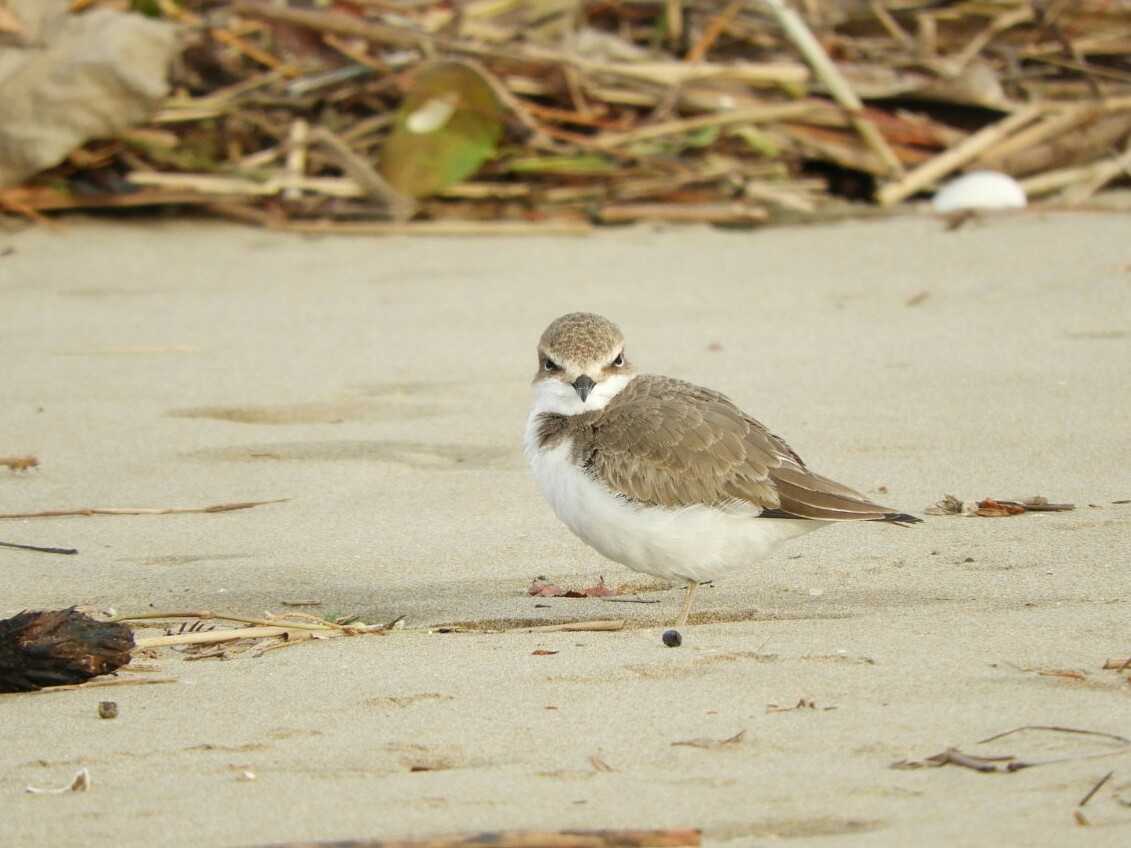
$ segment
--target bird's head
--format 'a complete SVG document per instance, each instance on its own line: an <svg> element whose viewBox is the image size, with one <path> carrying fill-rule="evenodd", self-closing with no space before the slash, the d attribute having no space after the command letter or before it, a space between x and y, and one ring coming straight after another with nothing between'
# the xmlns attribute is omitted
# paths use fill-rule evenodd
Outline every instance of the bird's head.
<svg viewBox="0 0 1131 848"><path fill-rule="evenodd" d="M546 328L538 344L538 369L534 376L535 404L539 411L570 415L601 409L632 379L636 371L625 356L623 335L618 327L601 315L578 312L560 316Z"/></svg>

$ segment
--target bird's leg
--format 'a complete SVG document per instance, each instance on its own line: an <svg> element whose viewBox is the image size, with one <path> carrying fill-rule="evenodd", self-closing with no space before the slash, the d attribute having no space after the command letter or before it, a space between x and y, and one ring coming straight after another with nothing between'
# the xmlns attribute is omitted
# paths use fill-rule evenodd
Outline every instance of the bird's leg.
<svg viewBox="0 0 1131 848"><path fill-rule="evenodd" d="M689 614L694 596L699 585L698 581L694 581L688 584L687 589L681 611L675 623L674 627L679 627L686 624Z"/></svg>

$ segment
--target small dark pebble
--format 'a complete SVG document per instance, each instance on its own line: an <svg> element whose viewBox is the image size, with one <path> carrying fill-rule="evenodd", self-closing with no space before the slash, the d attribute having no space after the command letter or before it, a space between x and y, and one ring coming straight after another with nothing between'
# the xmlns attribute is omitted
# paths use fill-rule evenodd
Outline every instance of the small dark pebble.
<svg viewBox="0 0 1131 848"><path fill-rule="evenodd" d="M98 714L101 719L115 719L118 715L118 706L116 702L110 701L100 701L98 707Z"/></svg>
<svg viewBox="0 0 1131 848"><path fill-rule="evenodd" d="M682 643L682 637L679 631L672 629L670 629L663 632L662 637L662 643L668 647L679 647Z"/></svg>

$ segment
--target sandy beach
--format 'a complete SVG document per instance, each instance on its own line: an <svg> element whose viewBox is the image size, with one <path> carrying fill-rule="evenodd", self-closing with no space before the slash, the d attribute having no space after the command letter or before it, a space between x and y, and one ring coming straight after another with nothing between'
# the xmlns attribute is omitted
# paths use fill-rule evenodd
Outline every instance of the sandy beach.
<svg viewBox="0 0 1131 848"><path fill-rule="evenodd" d="M169 677L172 683L0 696L0 845L251 846L306 840L407 838L473 830L698 827L706 845L943 846L1131 844L1131 745L1106 736L1027 730L981 745L980 740L1026 725L1067 727L1131 738L1131 684L1104 660L1131 656L1131 389L1131 228L1126 214L1028 214L974 222L952 232L929 217L752 232L608 230L589 237L512 239L302 238L217 224L72 222L0 235L0 348L3 358L0 455L35 455L39 468L0 471L0 513L287 500L229 513L0 519L0 542L79 548L76 557L0 549L0 614L77 605L121 613L209 608L254 617L294 610L379 623L405 617L397 631L198 661L167 648L132 677ZM539 332L561 312L597 310L620 323L638 366L720 389L788 440L813 468L915 515L950 492L963 499L1045 496L1076 510L1001 518L927 516L918 527L841 526L808 535L741 575L702 589L682 647L665 649L658 635L677 612L681 593L600 558L559 524L527 473L520 449ZM951 747L973 755L1059 761L999 774L954 767L898 769ZM615 600L529 597L536 575L575 589L604 580L636 590ZM625 618L619 632L526 633L520 624ZM93 780L88 793L25 795L25 786L63 786L84 766ZM116 700L119 718L100 720L97 703ZM1110 770L1115 774L1081 810L1079 801Z"/></svg>

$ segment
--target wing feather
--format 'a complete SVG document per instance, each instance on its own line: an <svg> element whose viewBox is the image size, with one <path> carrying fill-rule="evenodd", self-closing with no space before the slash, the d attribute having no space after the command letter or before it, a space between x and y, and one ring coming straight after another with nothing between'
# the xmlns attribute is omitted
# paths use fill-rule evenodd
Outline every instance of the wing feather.
<svg viewBox="0 0 1131 848"><path fill-rule="evenodd" d="M769 514L831 521L909 519L844 485L810 471L787 443L742 411L725 396L685 382L662 377L637 376L600 412L585 416L580 446L587 469L611 489L636 502L667 507L743 502Z"/></svg>

